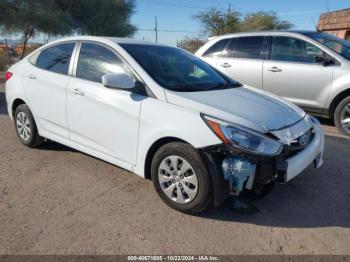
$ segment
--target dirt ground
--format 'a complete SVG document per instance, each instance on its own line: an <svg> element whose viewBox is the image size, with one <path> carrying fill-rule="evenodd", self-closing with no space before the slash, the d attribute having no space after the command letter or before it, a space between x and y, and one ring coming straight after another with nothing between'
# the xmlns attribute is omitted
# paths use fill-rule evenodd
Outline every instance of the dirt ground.
<svg viewBox="0 0 350 262"><path fill-rule="evenodd" d="M170 209L159 199L153 188L152 183L117 167L53 142L47 143L38 149L29 149L21 145L16 136L13 125L7 115L3 85L0 90L0 254L175 254L350 254L350 139L338 136L333 126L324 126L327 133L324 166L317 171L311 167L289 183L284 185L277 185L269 195L263 199L254 203L261 211L253 215L238 214L229 209L230 201L220 207L210 210L199 216L189 216Z"/></svg>

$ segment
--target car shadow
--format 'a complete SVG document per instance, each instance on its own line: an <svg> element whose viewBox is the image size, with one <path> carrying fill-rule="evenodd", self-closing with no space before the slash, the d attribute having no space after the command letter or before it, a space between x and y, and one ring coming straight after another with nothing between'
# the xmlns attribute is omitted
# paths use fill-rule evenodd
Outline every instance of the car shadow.
<svg viewBox="0 0 350 262"><path fill-rule="evenodd" d="M78 151L74 149L58 143L50 140L48 140L39 146L35 148L39 150L56 151L61 151L74 152L78 152Z"/></svg>
<svg viewBox="0 0 350 262"><path fill-rule="evenodd" d="M0 115L6 115L7 113L7 105L6 101L5 94L4 92L0 91Z"/></svg>
<svg viewBox="0 0 350 262"><path fill-rule="evenodd" d="M222 206L209 210L201 215L203 218L227 221L229 222L246 223L272 227L304 228L325 227L350 227L350 164L349 157L350 139L327 136L326 141L326 149L324 157L324 164L320 169L316 170L311 165L304 173L283 185L277 184L270 193L265 198L251 202L260 212L250 215L242 214L231 210L232 203L232 199L228 199Z"/></svg>

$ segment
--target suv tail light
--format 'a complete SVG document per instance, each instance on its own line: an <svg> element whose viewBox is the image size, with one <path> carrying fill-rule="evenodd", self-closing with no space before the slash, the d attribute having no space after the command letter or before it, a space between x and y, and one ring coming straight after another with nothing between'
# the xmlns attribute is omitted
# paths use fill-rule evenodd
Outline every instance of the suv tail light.
<svg viewBox="0 0 350 262"><path fill-rule="evenodd" d="M6 71L5 74L5 79L6 81L10 79L13 75L12 72L8 71Z"/></svg>

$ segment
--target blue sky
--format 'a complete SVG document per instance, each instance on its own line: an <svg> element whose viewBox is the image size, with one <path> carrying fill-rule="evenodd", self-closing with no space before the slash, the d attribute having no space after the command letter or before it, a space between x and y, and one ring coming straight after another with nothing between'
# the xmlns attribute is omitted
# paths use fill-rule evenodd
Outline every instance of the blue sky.
<svg viewBox="0 0 350 262"><path fill-rule="evenodd" d="M155 16L157 16L159 30L182 31L184 32L158 32L158 41L161 42L176 45L177 40L181 40L187 36L191 36L202 32L202 28L198 22L192 19L192 16L211 7L215 7L227 10L231 2L231 8L243 14L260 11L276 11L281 19L290 21L295 25L294 29L314 29L314 22L317 23L320 14L329 10L331 11L346 8L350 8L350 0L294 0L290 1L286 0L195 0L136 0L136 11L131 20L138 28L148 30L153 30ZM134 38L155 41L155 35L154 31L146 31L140 30L135 34Z"/></svg>

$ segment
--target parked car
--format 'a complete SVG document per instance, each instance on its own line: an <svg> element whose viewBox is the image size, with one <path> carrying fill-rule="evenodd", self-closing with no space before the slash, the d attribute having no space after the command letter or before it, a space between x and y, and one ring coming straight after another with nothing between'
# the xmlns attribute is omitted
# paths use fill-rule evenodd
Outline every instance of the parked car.
<svg viewBox="0 0 350 262"><path fill-rule="evenodd" d="M263 91L243 86L215 69L200 59L181 49L159 44L116 38L88 37L72 37L53 42L42 47L11 67L6 74L6 97L9 115L14 122L19 139L27 147L39 146L46 138L76 149L126 169L144 178L152 179L156 190L165 203L178 210L190 213L200 213L212 204L217 205L231 193L239 194L243 191L258 195L275 181L284 183L296 176L312 163L317 167L321 166L324 144L324 136L318 121L293 104Z"/></svg>
<svg viewBox="0 0 350 262"><path fill-rule="evenodd" d="M301 107L311 114L323 117L332 118L340 132L346 135L350 135L350 42L328 34L311 31L273 31L271 32L258 32L234 34L215 37L199 49L195 54L210 64L234 79L248 85L268 91L285 98Z"/></svg>

